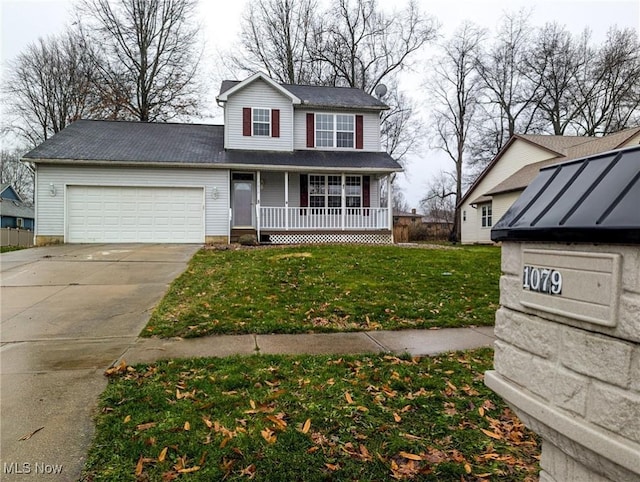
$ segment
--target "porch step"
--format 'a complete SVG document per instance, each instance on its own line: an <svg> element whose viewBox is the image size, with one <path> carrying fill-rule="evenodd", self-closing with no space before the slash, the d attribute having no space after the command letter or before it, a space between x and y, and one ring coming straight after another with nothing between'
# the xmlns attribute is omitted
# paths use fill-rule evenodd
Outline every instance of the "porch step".
<svg viewBox="0 0 640 482"><path fill-rule="evenodd" d="M254 229L232 229L230 235L230 242L233 243L238 243L240 239L241 236L246 235L251 235L256 236L258 232Z"/></svg>

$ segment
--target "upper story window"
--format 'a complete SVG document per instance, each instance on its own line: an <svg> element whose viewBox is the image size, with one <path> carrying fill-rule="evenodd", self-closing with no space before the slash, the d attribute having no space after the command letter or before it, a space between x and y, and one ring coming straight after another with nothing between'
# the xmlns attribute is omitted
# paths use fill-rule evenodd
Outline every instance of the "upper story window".
<svg viewBox="0 0 640 482"><path fill-rule="evenodd" d="M280 110L267 108L254 108L246 107L242 109L242 135L248 137L254 136L259 137L272 137L276 138L280 137Z"/></svg>
<svg viewBox="0 0 640 482"><path fill-rule="evenodd" d="M252 108L252 116L253 136L271 136L271 113L270 109L256 108Z"/></svg>
<svg viewBox="0 0 640 482"><path fill-rule="evenodd" d="M482 227L484 228L491 227L492 225L492 205L490 204L484 204L486 205L482 205L481 212L481 219Z"/></svg>
<svg viewBox="0 0 640 482"><path fill-rule="evenodd" d="M355 116L351 114L315 114L315 143L316 147L325 147L354 148L355 130Z"/></svg>

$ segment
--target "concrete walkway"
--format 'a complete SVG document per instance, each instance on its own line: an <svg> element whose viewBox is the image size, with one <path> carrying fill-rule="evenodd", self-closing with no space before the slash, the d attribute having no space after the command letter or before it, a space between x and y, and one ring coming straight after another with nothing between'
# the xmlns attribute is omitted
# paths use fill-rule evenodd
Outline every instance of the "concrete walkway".
<svg viewBox="0 0 640 482"><path fill-rule="evenodd" d="M377 331L350 333L281 335L223 335L188 339L176 338L169 339L147 338L139 338L122 356L117 362L124 359L127 364L150 363L163 359L197 357L222 357L237 354L245 355L258 354L350 354L386 352L396 354L408 353L415 356L424 355L434 355L442 352L492 346L494 340L493 327L478 327L474 328L455 328L432 330Z"/></svg>

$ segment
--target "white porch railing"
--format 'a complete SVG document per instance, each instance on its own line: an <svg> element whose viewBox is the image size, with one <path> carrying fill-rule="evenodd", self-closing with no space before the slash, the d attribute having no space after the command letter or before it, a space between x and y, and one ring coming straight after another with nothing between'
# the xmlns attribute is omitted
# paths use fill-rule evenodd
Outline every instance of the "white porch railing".
<svg viewBox="0 0 640 482"><path fill-rule="evenodd" d="M290 230L372 230L389 229L389 212L387 208L325 208L303 207L260 207L260 230L283 231Z"/></svg>

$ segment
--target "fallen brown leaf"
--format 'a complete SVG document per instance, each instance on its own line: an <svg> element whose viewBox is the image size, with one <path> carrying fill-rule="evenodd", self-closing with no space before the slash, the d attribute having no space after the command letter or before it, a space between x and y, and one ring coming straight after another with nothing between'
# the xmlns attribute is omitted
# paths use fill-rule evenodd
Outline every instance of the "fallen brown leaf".
<svg viewBox="0 0 640 482"><path fill-rule="evenodd" d="M398 453L400 454L399 455L409 460L420 461L424 459L419 455L414 454L402 451Z"/></svg>
<svg viewBox="0 0 640 482"><path fill-rule="evenodd" d="M303 426L301 431L305 434L309 432L311 425L311 420L309 417L305 422Z"/></svg>
<svg viewBox="0 0 640 482"><path fill-rule="evenodd" d="M45 428L43 426L36 429L30 433L23 436L18 439L20 441L24 441L29 439L38 432Z"/></svg>
<svg viewBox="0 0 640 482"><path fill-rule="evenodd" d="M158 457L158 462L164 462L164 461L166 458L168 447L164 447L161 451Z"/></svg>

